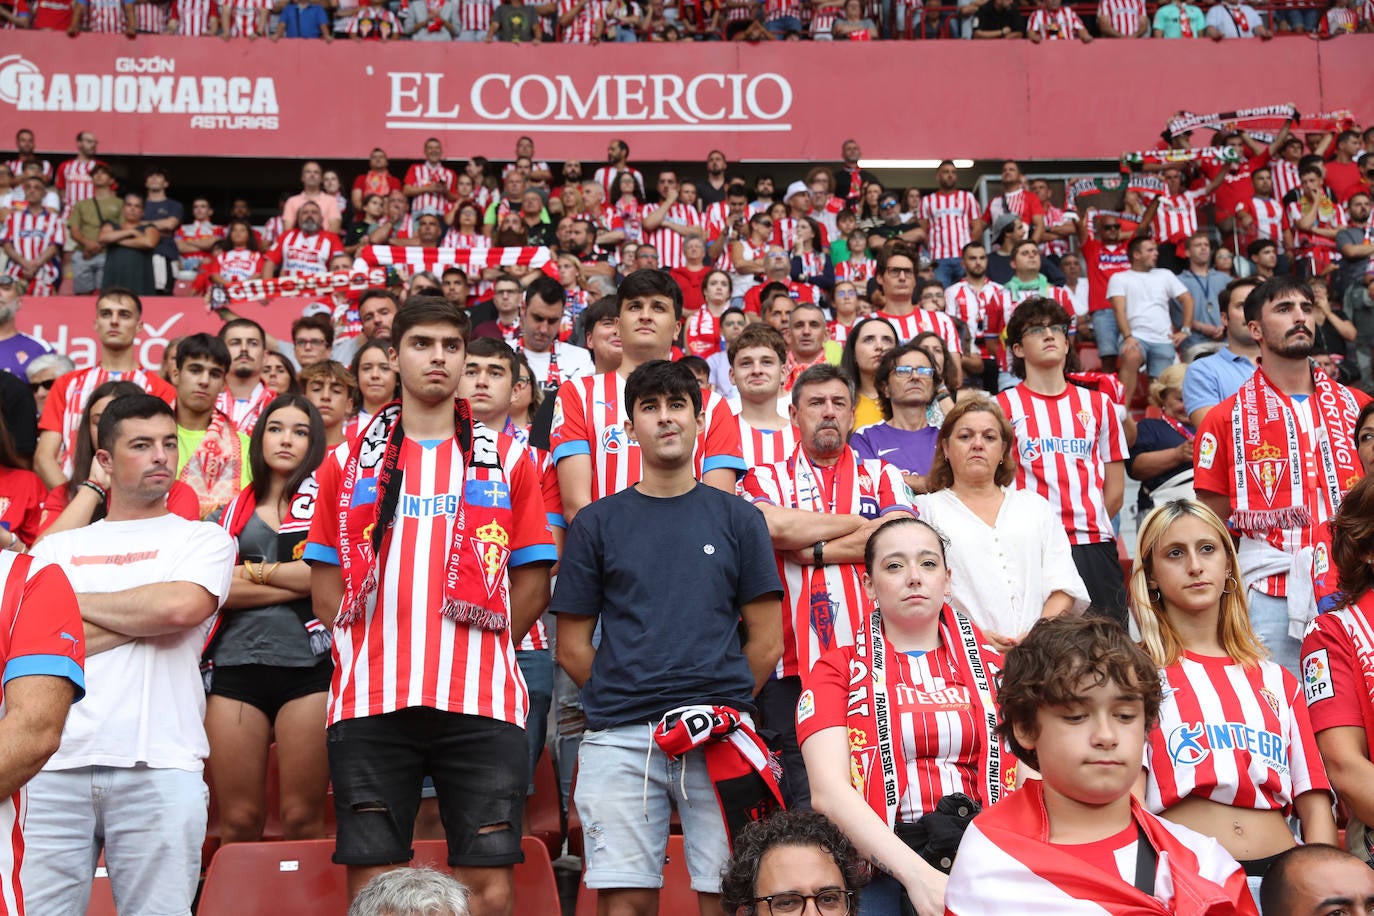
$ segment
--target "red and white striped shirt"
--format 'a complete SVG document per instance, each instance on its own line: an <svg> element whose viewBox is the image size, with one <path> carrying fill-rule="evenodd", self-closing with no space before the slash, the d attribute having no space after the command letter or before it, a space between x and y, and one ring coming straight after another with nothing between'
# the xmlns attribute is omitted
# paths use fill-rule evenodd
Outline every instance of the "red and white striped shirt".
<svg viewBox="0 0 1374 916"><path fill-rule="evenodd" d="M1305 201L1302 197L1288 205L1286 215L1289 224L1294 227L1294 247L1299 251L1306 251L1314 249L1336 249L1336 240L1295 228L1304 213ZM1348 218L1344 206L1323 196L1316 206L1316 217L1313 228L1339 229L1348 225Z"/></svg>
<svg viewBox="0 0 1374 916"><path fill-rule="evenodd" d="M272 0L227 0L231 9L230 29L232 37L254 37L266 34L260 15L261 11L272 9Z"/></svg>
<svg viewBox="0 0 1374 916"><path fill-rule="evenodd" d="M770 243L784 249L790 256L795 243L797 219L790 217L784 217L775 222Z"/></svg>
<svg viewBox="0 0 1374 916"><path fill-rule="evenodd" d="M10 169L13 177L16 182L20 180L23 174L24 160L18 158L10 160L6 163ZM48 160L35 160L40 163L44 180L51 183L53 179L53 166Z"/></svg>
<svg viewBox="0 0 1374 916"><path fill-rule="evenodd" d="M135 25L138 32L148 34L161 34L166 31L169 9L165 4L141 0L135 4Z"/></svg>
<svg viewBox="0 0 1374 916"><path fill-rule="evenodd" d="M1015 433L1018 456L1017 488L1032 490L1059 508L1071 545L1114 541L1114 533L1104 496L1106 464L1124 461L1128 451L1125 434L1114 403L1104 394L1071 384L1057 397L1032 392L1025 383L998 394L997 400Z"/></svg>
<svg viewBox="0 0 1374 916"><path fill-rule="evenodd" d="M1319 34L1326 37L1352 33L1358 29L1360 16L1357 10L1348 8L1332 7L1326 11L1319 28Z"/></svg>
<svg viewBox="0 0 1374 916"><path fill-rule="evenodd" d="M1183 659L1161 671L1165 691L1158 724L1148 735L1146 807L1157 815L1192 796L1239 808L1290 812L1294 799L1306 791L1331 791L1300 686L1293 674L1269 659L1247 669L1224 657L1208 657L1185 652Z"/></svg>
<svg viewBox="0 0 1374 916"><path fill-rule="evenodd" d="M322 274L326 272L328 262L334 255L343 252L342 242L335 233L320 231L312 235L305 234L303 230L293 229L282 235L264 257L278 266L278 275L297 274Z"/></svg>
<svg viewBox="0 0 1374 916"><path fill-rule="evenodd" d="M876 275L876 261L865 259L857 262L849 260L834 264L835 278L836 282L847 281L851 282L862 289L869 279Z"/></svg>
<svg viewBox="0 0 1374 916"><path fill-rule="evenodd" d="M224 234L224 227L214 225L211 221L184 222L176 229L175 238L184 241L201 241L211 238L222 238ZM180 259L187 270L195 270L210 257L209 252L197 254L181 254Z"/></svg>
<svg viewBox="0 0 1374 916"><path fill-rule="evenodd" d="M963 353L957 327L951 317L944 312L916 308L910 315L898 316L882 311L872 312L870 317L877 317L886 320L896 329L899 345L907 343L920 334L929 331L939 334L950 353Z"/></svg>
<svg viewBox="0 0 1374 916"><path fill-rule="evenodd" d="M87 6L87 12L83 24L85 29L93 33L108 34L122 34L126 31L125 8L134 6L134 0L76 0Z"/></svg>
<svg viewBox="0 0 1374 916"><path fill-rule="evenodd" d="M0 230L0 243L12 246L18 255L27 260L36 260L51 246L56 247L56 256L45 262L36 273L28 293L35 296L53 295L61 279L60 258L66 239L65 224L59 215L43 211L15 211L9 214ZM5 271L10 277L21 278L21 267L12 260Z"/></svg>
<svg viewBox="0 0 1374 916"><path fill-rule="evenodd" d="M73 451L76 441L82 415L93 391L108 381L127 381L138 385L147 392L171 404L175 403L176 390L158 375L142 369L126 372L114 372L96 366L86 369L73 371L58 378L52 388L39 420L39 430L61 433L58 457L64 476L70 477L73 471L74 458Z"/></svg>
<svg viewBox="0 0 1374 916"><path fill-rule="evenodd" d="M640 192L644 193L644 182L642 172L632 167L616 168L609 166L602 166L594 172L593 180L602 185L607 201L619 199L620 194L616 186L618 177L621 172L628 172L634 176Z"/></svg>
<svg viewBox="0 0 1374 916"><path fill-rule="evenodd" d="M1106 18L1112 29L1126 37L1133 37L1140 26L1141 18L1148 14L1144 0L1100 0L1098 8L1098 16Z"/></svg>
<svg viewBox="0 0 1374 916"><path fill-rule="evenodd" d="M966 190L942 191L937 190L924 195L921 200L919 213L920 217L929 223L927 243L931 259L961 258L963 248L971 239L971 223L980 216L979 204L976 197Z"/></svg>
<svg viewBox="0 0 1374 916"><path fill-rule="evenodd" d="M1154 224L1154 231L1157 242L1162 246L1166 244L1182 244L1198 230L1197 205L1204 200L1206 196L1201 189L1189 189L1176 196L1165 194L1160 196Z"/></svg>
<svg viewBox="0 0 1374 916"><path fill-rule="evenodd" d="M461 30L470 31L487 31L490 26L492 13L498 4L495 0L460 0L459 9L458 25Z"/></svg>
<svg viewBox="0 0 1374 916"><path fill-rule="evenodd" d="M641 474L639 445L629 440L623 428L627 417L623 406L625 379L614 371L568 380L559 389L550 432L550 443L554 461L559 463L571 455L588 455L591 459L590 497L593 501L625 489L639 481ZM738 425L724 398L713 391L704 393L703 406L705 421L697 436L694 458L696 476L700 479L706 472L726 467L742 474L746 467L742 460Z"/></svg>
<svg viewBox="0 0 1374 916"><path fill-rule="evenodd" d="M773 22L786 17L800 18L801 4L796 0L764 0L764 16L766 22Z"/></svg>
<svg viewBox="0 0 1374 916"><path fill-rule="evenodd" d="M963 322L969 331L975 350L984 358L996 357L996 351L990 352L983 341L986 337L1000 335L1011 315L1013 304L1004 286L986 279L981 289L975 289L966 278L958 282L945 291L947 314Z"/></svg>
<svg viewBox="0 0 1374 916"><path fill-rule="evenodd" d="M211 269L211 273L220 275L226 280L246 280L261 276L266 258L261 252L249 249L233 249L216 254Z"/></svg>
<svg viewBox="0 0 1374 916"><path fill-rule="evenodd" d="M1029 228L1035 215L1043 215L1043 207L1038 198L1023 187L997 195L991 199L983 215L984 222L991 226L998 215L1009 214L1015 215Z"/></svg>
<svg viewBox="0 0 1374 916"><path fill-rule="evenodd" d="M1046 229L1057 227L1076 222L1076 216L1070 211L1066 211L1050 204L1045 209L1045 223ZM1072 247L1069 238L1054 238L1039 245L1042 255L1053 256L1061 256L1068 253Z"/></svg>
<svg viewBox="0 0 1374 916"><path fill-rule="evenodd" d="M1284 159L1276 159L1270 162L1271 173L1273 181L1273 197L1281 202L1289 192L1302 186L1297 164Z"/></svg>
<svg viewBox="0 0 1374 916"><path fill-rule="evenodd" d="M462 233L451 227L444 236L441 242L441 247L454 248L469 248L484 247L487 239L479 233Z"/></svg>
<svg viewBox="0 0 1374 916"><path fill-rule="evenodd" d="M1271 198L1251 197L1241 202L1236 209L1237 214L1247 211L1254 220L1253 228L1246 235L1245 242L1249 242L1259 239L1268 239L1276 242L1281 252L1283 250L1284 230L1287 224L1287 218L1281 201Z"/></svg>
<svg viewBox="0 0 1374 916"><path fill-rule="evenodd" d="M585 4L573 19L565 25L560 25L559 37L562 42L588 44L603 37L606 17L606 0L586 0ZM570 12L577 6L579 0L558 0L558 12L560 16Z"/></svg>
<svg viewBox="0 0 1374 916"><path fill-rule="evenodd" d="M216 398L215 410L229 417L239 431L251 436L254 427L262 411L277 395L276 391L266 387L260 380L246 399L242 400L236 399L226 386ZM346 437L351 439L352 435Z"/></svg>
<svg viewBox="0 0 1374 916"><path fill-rule="evenodd" d="M686 261L683 249L684 236L666 226L663 226L645 236L644 242L655 247L660 255L660 267L665 270L685 266ZM677 202L669 208L664 221L699 227L703 226L701 215L693 206Z"/></svg>
<svg viewBox="0 0 1374 916"><path fill-rule="evenodd" d="M59 678L72 682L78 700L85 691L83 668L85 655L80 610L72 587L60 566L7 551L0 555L0 667L5 682L16 676L35 675ZM21 916L25 913L20 878L24 852L23 832L27 810L26 789L21 785L15 792L0 801L0 863L0 916ZM0 685L0 709L4 702L4 690Z"/></svg>
<svg viewBox="0 0 1374 916"><path fill-rule="evenodd" d="M77 202L94 197L94 191L90 173L97 164L104 164L98 159L70 159L58 165L55 184L58 191L63 192L64 213L68 215Z"/></svg>
<svg viewBox="0 0 1374 916"><path fill-rule="evenodd" d="M190 37L198 37L210 34L214 23L218 22L221 12L218 0L175 0L173 18L177 25L177 34Z"/></svg>
<svg viewBox="0 0 1374 916"><path fill-rule="evenodd" d="M280 215L276 215L268 219L262 227L261 236L263 243L270 247L280 238L285 230L284 225L284 218Z"/></svg>
<svg viewBox="0 0 1374 916"><path fill-rule="evenodd" d="M1076 38L1084 26L1077 14L1069 6L1062 6L1055 10L1043 8L1036 9L1030 16L1027 27L1027 34L1038 34L1042 40L1064 40Z"/></svg>
<svg viewBox="0 0 1374 916"><path fill-rule="evenodd" d="M1359 19L1362 24L1369 25L1374 24L1374 0L1366 0L1358 6Z"/></svg>
<svg viewBox="0 0 1374 916"><path fill-rule="evenodd" d="M777 464L786 460L796 449L798 432L795 426L788 425L780 429L758 429L749 424L741 417L737 417L744 463L748 467Z"/></svg>
<svg viewBox="0 0 1374 916"><path fill-rule="evenodd" d="M333 631L334 672L329 693L329 725L351 718L379 715L414 706L494 719L523 727L528 705L527 689L518 669L510 630L491 631L453 621L439 612L443 573L453 542L453 526L466 479L461 449L453 438L428 448L407 437L401 446L398 467L404 471L393 527L383 542L377 570L377 607L364 619ZM495 436L495 446L508 483L514 516L509 561L511 567L556 559L547 524L537 471L522 447L506 436ZM338 500L350 443L342 444L327 458L319 474L319 509L314 515L306 555L327 563L338 551Z"/></svg>
<svg viewBox="0 0 1374 916"><path fill-rule="evenodd" d="M408 169L404 181L405 185L415 187L436 183L442 184L449 192L454 192L456 185L456 177L453 171L442 165L434 165L426 162L413 165ZM417 216L425 212L430 212L443 215L449 207L449 201L445 193L425 192L415 196L412 200L411 214Z"/></svg>
<svg viewBox="0 0 1374 916"><path fill-rule="evenodd" d="M798 459L800 446L789 459L769 466L754 466L743 480L744 497L754 503L765 503L784 508L857 515L872 519L896 511L912 512L905 483L896 467L876 459L860 460L847 446L834 469L809 470L809 463ZM864 623L867 604L861 585L862 563L832 563L820 568L802 566L779 554L778 565L783 584L783 653L778 670L781 677L807 675L824 653L838 646L853 646L857 628ZM842 469L852 483L847 487L839 478Z"/></svg>

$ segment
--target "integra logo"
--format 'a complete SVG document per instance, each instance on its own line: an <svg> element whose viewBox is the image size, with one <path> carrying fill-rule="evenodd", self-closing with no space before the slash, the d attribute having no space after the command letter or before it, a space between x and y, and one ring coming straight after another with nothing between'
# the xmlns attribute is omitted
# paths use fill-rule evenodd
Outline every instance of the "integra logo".
<svg viewBox="0 0 1374 916"><path fill-rule="evenodd" d="M157 57L117 57L113 73L55 73L47 76L32 62L19 55L0 56L0 100L26 112L86 112L175 115L190 115L190 126L195 128L277 130L279 109L274 78L206 75L176 75L176 59Z"/></svg>

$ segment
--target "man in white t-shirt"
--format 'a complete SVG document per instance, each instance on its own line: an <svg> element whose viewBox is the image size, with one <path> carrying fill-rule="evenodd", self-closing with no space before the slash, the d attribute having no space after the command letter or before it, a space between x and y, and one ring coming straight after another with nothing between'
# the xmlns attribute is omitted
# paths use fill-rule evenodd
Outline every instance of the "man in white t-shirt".
<svg viewBox="0 0 1374 916"><path fill-rule="evenodd" d="M543 389L545 397L554 397L563 381L596 374L591 355L585 348L559 340L566 308L566 292L554 278L540 275L533 280L525 291L520 323L520 335L514 348L524 354L530 366L534 381Z"/></svg>
<svg viewBox="0 0 1374 916"><path fill-rule="evenodd" d="M1149 237L1136 237L1128 245L1129 269L1113 275L1108 282L1107 296L1114 310L1123 341L1123 354L1135 347L1145 366L1147 378L1155 378L1176 360L1176 348L1187 336L1192 323L1194 304L1192 296L1173 272L1156 267L1159 245ZM1139 373L1139 361L1123 360L1120 376L1129 402L1135 392ZM1182 330L1175 330L1170 319L1170 299L1178 300L1182 308Z"/></svg>
<svg viewBox="0 0 1374 916"><path fill-rule="evenodd" d="M79 914L87 911L93 863L103 850L115 897L134 913L189 914L198 882L207 820L208 791L201 773L209 748L203 724L205 702L199 662L208 622L227 598L236 556L235 541L219 525L189 521L168 513L164 500L175 476L178 451L176 422L170 407L152 395L118 397L106 407L98 427L96 460L109 477L109 513L101 522L42 538L32 552L63 567L76 593L85 627L87 696L68 716L60 748L30 784L23 882L30 914Z"/></svg>

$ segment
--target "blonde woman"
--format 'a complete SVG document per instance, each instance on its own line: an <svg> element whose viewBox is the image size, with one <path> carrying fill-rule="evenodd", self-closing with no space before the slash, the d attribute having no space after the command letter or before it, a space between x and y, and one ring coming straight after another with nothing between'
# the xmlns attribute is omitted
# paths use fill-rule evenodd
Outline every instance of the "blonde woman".
<svg viewBox="0 0 1374 916"><path fill-rule="evenodd" d="M1137 506L1143 514L1155 505L1175 499L1190 499L1194 497L1193 482L1193 443L1195 432L1182 398L1182 390L1186 367L1176 363L1163 371L1150 383L1149 402L1161 411L1163 417L1142 419L1137 425L1136 439L1126 465L1128 475L1141 483Z"/></svg>
<svg viewBox="0 0 1374 916"><path fill-rule="evenodd" d="M1132 610L1140 629L1142 646L1160 668L1165 694L1157 728L1150 733L1141 788L1149 811L1214 838L1245 868L1253 892L1273 859L1296 843L1285 818L1296 814L1304 842L1335 844L1337 833L1331 807L1331 790L1313 733L1302 688L1293 675L1272 660L1251 627L1234 545L1222 521L1199 500L1174 500L1154 509L1140 525L1136 565L1130 580Z"/></svg>

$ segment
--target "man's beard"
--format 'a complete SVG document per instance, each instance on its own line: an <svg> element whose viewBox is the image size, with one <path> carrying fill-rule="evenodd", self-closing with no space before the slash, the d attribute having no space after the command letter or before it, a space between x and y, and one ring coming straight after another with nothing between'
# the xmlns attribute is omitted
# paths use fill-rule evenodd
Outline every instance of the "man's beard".
<svg viewBox="0 0 1374 916"><path fill-rule="evenodd" d="M16 317L18 309L17 303L4 306L0 306L0 324L5 324L10 322Z"/></svg>
<svg viewBox="0 0 1374 916"><path fill-rule="evenodd" d="M253 367L245 365L236 365L233 370L234 375L238 378L244 380L253 378L259 374Z"/></svg>

